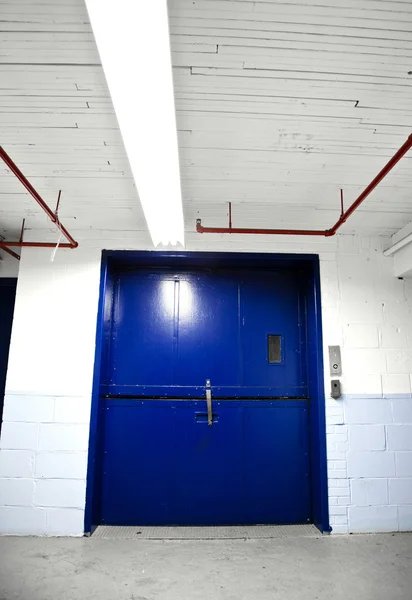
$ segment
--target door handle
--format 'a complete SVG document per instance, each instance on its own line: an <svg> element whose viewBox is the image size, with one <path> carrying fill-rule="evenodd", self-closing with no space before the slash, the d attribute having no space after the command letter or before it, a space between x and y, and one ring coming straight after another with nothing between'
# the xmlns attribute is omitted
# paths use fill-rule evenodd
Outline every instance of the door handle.
<svg viewBox="0 0 412 600"><path fill-rule="evenodd" d="M201 424L207 424L208 422L208 417L207 413L195 413L195 422ZM219 418L218 414L213 414L213 424L218 422Z"/></svg>
<svg viewBox="0 0 412 600"><path fill-rule="evenodd" d="M212 427L213 423L212 404L212 397L211 384L210 379L206 380L206 399L207 407L208 423L209 427Z"/></svg>

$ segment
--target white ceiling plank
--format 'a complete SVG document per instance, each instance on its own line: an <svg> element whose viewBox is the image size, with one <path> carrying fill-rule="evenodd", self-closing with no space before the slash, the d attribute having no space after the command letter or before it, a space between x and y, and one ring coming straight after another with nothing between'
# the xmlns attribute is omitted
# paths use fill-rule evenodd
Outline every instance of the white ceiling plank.
<svg viewBox="0 0 412 600"><path fill-rule="evenodd" d="M406 2L398 2L395 0L347 0L343 6L341 0L328 0L328 4L320 3L311 5L303 0L283 0L279 3L272 0L226 0L196 0L196 6L201 10L217 10L223 12L231 11L250 12L277 12L280 10L285 10L289 7L293 15L298 9L300 14L306 11L310 11L309 14L317 14L322 11L329 11L338 10L339 12L346 11L355 12L354 16L361 16L362 13L374 11L392 13L396 12L405 13L411 13L410 3ZM193 0L168 0L169 9L189 9L193 8Z"/></svg>
<svg viewBox="0 0 412 600"><path fill-rule="evenodd" d="M339 189L344 188L345 206L351 203L390 158L412 131L411 76L412 46L412 4L393 0L330 0L322 5L296 0L169 0L172 52L185 217L191 243L206 249L211 238L195 234L195 219L200 216L208 225L226 225L228 201L232 201L237 226L329 227L339 215ZM83 0L0 0L0 123L3 146L52 207L59 189L63 189L61 215L79 239L130 241L146 227L94 41ZM412 220L412 153L408 154L343 227L343 233L391 234ZM37 230L47 228L51 240L57 235L33 200L4 166L0 164L0 228L18 236L22 218L27 217L29 235L36 237ZM240 249L267 244L268 239L240 236L236 240L220 235L218 243ZM269 239L277 247L292 248L290 240ZM324 246L334 248L330 239ZM305 240L306 250L313 241Z"/></svg>

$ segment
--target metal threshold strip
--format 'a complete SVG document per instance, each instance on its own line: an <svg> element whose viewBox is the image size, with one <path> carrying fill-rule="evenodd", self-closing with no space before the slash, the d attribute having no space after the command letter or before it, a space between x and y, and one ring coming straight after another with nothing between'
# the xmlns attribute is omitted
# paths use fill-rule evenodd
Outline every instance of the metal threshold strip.
<svg viewBox="0 0 412 600"><path fill-rule="evenodd" d="M277 539L281 538L318 537L322 536L321 532L312 524L302 524L298 525L266 525L244 526L202 526L192 527L166 526L160 527L148 526L144 527L134 526L100 526L93 532L93 538L106 539L130 539L139 540L143 539L154 540L206 540L241 539Z"/></svg>

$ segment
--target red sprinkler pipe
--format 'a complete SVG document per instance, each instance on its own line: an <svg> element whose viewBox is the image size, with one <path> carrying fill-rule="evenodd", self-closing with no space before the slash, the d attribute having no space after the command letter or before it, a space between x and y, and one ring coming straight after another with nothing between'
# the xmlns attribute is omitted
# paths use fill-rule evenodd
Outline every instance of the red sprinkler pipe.
<svg viewBox="0 0 412 600"><path fill-rule="evenodd" d="M395 154L366 188L346 211L343 210L343 197L341 194L341 215L337 222L329 229L323 230L278 229L262 229L240 228L233 228L231 222L232 218L231 203L229 203L229 227L225 228L217 227L204 227L201 223L201 219L197 219L196 224L196 229L198 233L219 233L242 234L269 235L293 235L316 236L322 236L329 237L335 235L338 230L386 176L407 152L412 146L412 133Z"/></svg>
<svg viewBox="0 0 412 600"><path fill-rule="evenodd" d="M0 157L24 186L59 230L69 242L59 244L59 247L64 248L69 248L73 249L78 247L78 244L75 240L59 220L57 213L54 213L13 161L4 149L0 145ZM6 247L33 247L54 248L57 243L35 242L23 242L21 238L20 241L16 242L0 241L0 248L7 251ZM9 253L18 258L18 255L9 250ZM59 194L59 201L60 199L60 192Z"/></svg>
<svg viewBox="0 0 412 600"><path fill-rule="evenodd" d="M0 249L1 249L18 260L20 260L20 256L16 253L5 246L4 247L1 241L0 242Z"/></svg>
<svg viewBox="0 0 412 600"><path fill-rule="evenodd" d="M55 248L58 242L37 242L5 241L0 243L0 247L4 246L13 247L32 247L51 248ZM59 248L69 248L73 249L75 247L69 243L58 243Z"/></svg>

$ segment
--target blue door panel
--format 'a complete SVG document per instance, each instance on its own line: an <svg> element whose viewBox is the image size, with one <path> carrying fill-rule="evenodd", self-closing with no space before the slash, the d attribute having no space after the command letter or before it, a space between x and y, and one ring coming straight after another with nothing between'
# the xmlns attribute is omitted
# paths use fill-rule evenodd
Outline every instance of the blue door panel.
<svg viewBox="0 0 412 600"><path fill-rule="evenodd" d="M205 402L201 402L194 408L186 406L183 401L176 410L176 421L178 432L176 443L176 471L175 488L178 508L178 514L174 522L183 525L205 525L238 523L242 522L243 494L242 462L239 454L242 444L242 412L239 405L228 402L214 405L214 422L212 427L208 427Z"/></svg>
<svg viewBox="0 0 412 600"><path fill-rule="evenodd" d="M166 403L154 406L148 402L132 401L132 404L107 404L105 411L105 437L103 461L102 497L101 511L102 523L116 525L131 525L141 520L142 524L150 523L150 516L155 515L159 524L170 523L174 513L174 447L175 443L174 424L170 407Z"/></svg>
<svg viewBox="0 0 412 600"><path fill-rule="evenodd" d="M269 407L255 406L244 409L244 458L246 501L248 512L246 522L265 523L271 522L286 523L301 523L310 521L311 514L310 503L309 451L308 426L308 407L306 401L301 401L300 405L281 407L273 406Z"/></svg>
<svg viewBox="0 0 412 600"><path fill-rule="evenodd" d="M204 401L164 400L106 400L106 438L103 469L102 523L113 525L221 525L307 522L310 518L310 508L308 470L307 401L276 402L264 401L222 401L214 403L214 422L212 427L207 426Z"/></svg>
<svg viewBox="0 0 412 600"><path fill-rule="evenodd" d="M179 283L178 331L175 386L205 386L206 379L210 379L213 386L226 386L233 387L239 385L239 345L238 282L233 279L217 275L202 274L197 276L191 275L181 276Z"/></svg>
<svg viewBox="0 0 412 600"><path fill-rule="evenodd" d="M265 386L273 389L272 395L287 395L293 389L292 395L304 396L306 392L306 382L303 367L304 354L303 341L301 337L301 330L304 323L300 305L299 283L296 278L286 273L275 273L269 279L267 274L252 277L242 283L242 306L243 320L242 341L244 361L244 386L249 387ZM281 336L281 354L279 363L270 363L268 357L268 335Z"/></svg>
<svg viewBox="0 0 412 600"><path fill-rule="evenodd" d="M110 381L115 384L128 383L134 386L169 385L173 384L174 321L175 282L169 278L148 273L140 274L129 273L119 279L115 295L112 334Z"/></svg>

